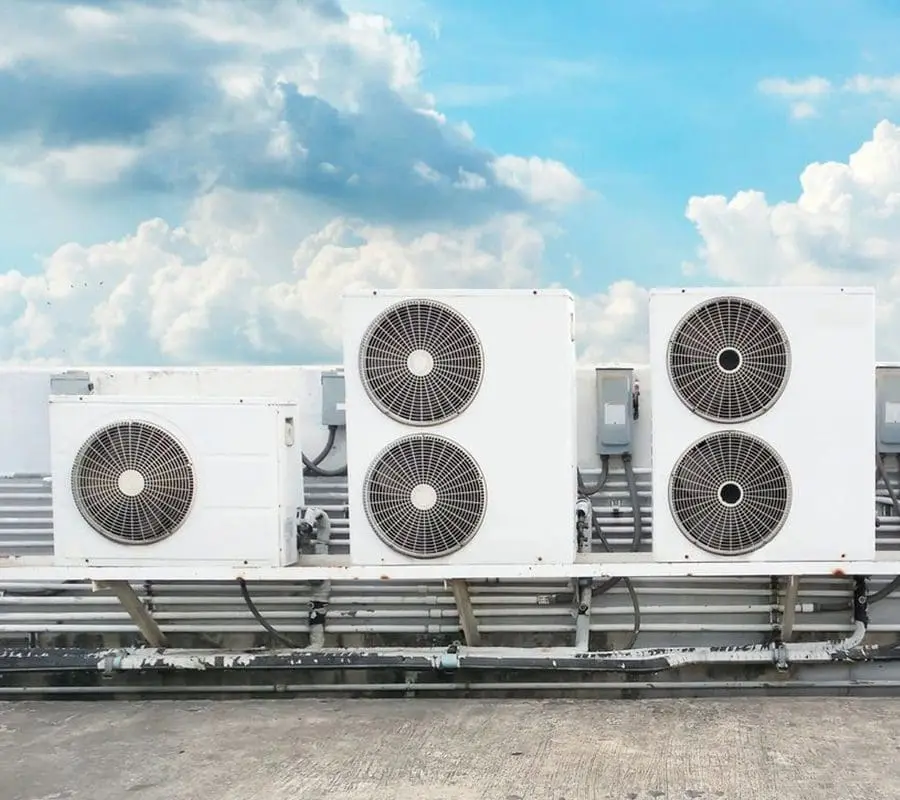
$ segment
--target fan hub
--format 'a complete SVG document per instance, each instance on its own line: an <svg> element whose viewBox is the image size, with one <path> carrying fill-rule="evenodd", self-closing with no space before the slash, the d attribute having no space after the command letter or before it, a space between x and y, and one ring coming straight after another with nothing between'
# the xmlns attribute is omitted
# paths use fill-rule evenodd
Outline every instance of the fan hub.
<svg viewBox="0 0 900 800"><path fill-rule="evenodd" d="M426 377L433 371L435 364L434 359L431 353L424 349L416 349L410 353L407 359L407 367L410 373L417 377Z"/></svg>
<svg viewBox="0 0 900 800"><path fill-rule="evenodd" d="M437 493L434 487L426 483L420 483L411 490L410 497L411 502L416 509L420 511L429 511L437 504Z"/></svg>
<svg viewBox="0 0 900 800"><path fill-rule="evenodd" d="M731 374L736 372L741 368L743 360L740 351L733 347L725 347L718 352L717 357L717 363L720 370L726 374Z"/></svg>
<svg viewBox="0 0 900 800"><path fill-rule="evenodd" d="M744 493L742 487L737 482L731 481L726 481L721 484L718 490L718 497L721 504L726 507L731 508L737 506L742 502Z"/></svg>
<svg viewBox="0 0 900 800"><path fill-rule="evenodd" d="M138 471L134 469L126 469L119 474L117 481L117 485L120 492L127 497L136 497L144 491L145 485L145 480L142 474Z"/></svg>

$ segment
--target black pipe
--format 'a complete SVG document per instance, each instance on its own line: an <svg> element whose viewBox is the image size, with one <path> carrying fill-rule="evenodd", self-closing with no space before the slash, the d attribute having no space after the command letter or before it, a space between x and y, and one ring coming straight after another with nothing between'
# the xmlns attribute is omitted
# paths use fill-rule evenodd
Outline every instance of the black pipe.
<svg viewBox="0 0 900 800"><path fill-rule="evenodd" d="M204 651L150 649L126 650L92 650L76 648L51 648L45 649L11 648L0 650L0 673L31 672L161 672L357 669L399 669L413 671L504 670L527 670L632 673L653 673L701 663L729 666L729 655L761 650L759 645L694 648L653 649L638 657L603 651L520 654L472 651L459 653L454 647L417 653L370 650L264 650L224 653ZM900 643L888 647L862 646L841 650L833 643L834 648L829 654L823 642L822 662L835 661L900 660ZM737 657L733 665L762 664L765 660L746 661ZM690 654L702 650L708 655L693 660ZM124 670L121 662L125 657L133 662Z"/></svg>

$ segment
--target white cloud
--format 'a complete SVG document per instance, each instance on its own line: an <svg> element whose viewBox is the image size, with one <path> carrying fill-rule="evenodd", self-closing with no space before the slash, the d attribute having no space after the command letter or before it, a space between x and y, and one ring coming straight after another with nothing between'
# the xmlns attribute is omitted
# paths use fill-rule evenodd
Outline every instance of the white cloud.
<svg viewBox="0 0 900 800"><path fill-rule="evenodd" d="M762 192L742 191L728 199L723 196L692 197L687 206L687 217L695 224L704 242L700 254L706 274L714 280L738 284L815 284L873 285L879 291L879 355L883 358L900 358L900 342L895 334L900 328L900 127L884 120L875 127L872 138L851 155L847 162L810 163L800 176L801 193L795 202L770 203Z"/></svg>
<svg viewBox="0 0 900 800"><path fill-rule="evenodd" d="M848 79L844 85L845 91L866 95L880 94L892 98L900 98L900 76L870 76L861 74Z"/></svg>
<svg viewBox="0 0 900 800"><path fill-rule="evenodd" d="M70 242L49 255L34 274L0 270L0 360L136 362L302 361L336 356L339 296L346 286L515 286L539 284L546 236L555 229L547 213L587 196L580 180L560 162L491 153L476 144L474 131L463 121L448 121L419 82L423 58L418 44L379 13L343 10L332 0L268 0L264 5L185 0L173 4L117 3L101 8L41 0L0 5L0 29L9 34L0 45L0 91L9 112L0 121L0 178L40 186L64 201L79 202L78 189L107 190L133 203L147 187L191 202L185 219L148 219L120 239L95 244Z"/></svg>
<svg viewBox="0 0 900 800"><path fill-rule="evenodd" d="M761 93L789 100L790 113L793 118L798 120L807 119L818 115L818 110L815 101L820 100L832 92L833 86L828 79L818 76L813 76L798 80L792 80L781 77L766 78L758 82L757 87Z"/></svg>
<svg viewBox="0 0 900 800"><path fill-rule="evenodd" d="M305 218L305 210L285 195L252 195L219 190L196 202L184 226L172 227L159 218L142 223L134 233L120 240L86 247L68 243L49 256L38 275L24 276L16 271L0 275L0 320L6 329L0 339L0 360L27 360L52 357L73 361L156 361L299 360L329 356L338 353L340 294L346 287L382 287L531 286L543 259L544 237L525 216L503 215L477 226L406 236L391 228L343 218L310 225L305 232L290 223Z"/></svg>
<svg viewBox="0 0 900 800"><path fill-rule="evenodd" d="M520 192L535 203L560 206L577 202L586 198L587 191L580 179L559 161L542 159L535 157L526 158L513 155L504 155L496 159L492 165L494 173L500 182Z"/></svg>
<svg viewBox="0 0 900 800"><path fill-rule="evenodd" d="M43 148L36 144L28 146L0 147L0 176L13 183L20 183L34 186L39 185L65 184L86 186L116 182L128 168L134 164L140 153L135 147L120 145L80 145L68 148Z"/></svg>
<svg viewBox="0 0 900 800"><path fill-rule="evenodd" d="M767 78L760 81L758 85L759 90L765 94L787 97L812 97L824 95L831 91L831 82L822 77L815 76L793 81L783 78Z"/></svg>

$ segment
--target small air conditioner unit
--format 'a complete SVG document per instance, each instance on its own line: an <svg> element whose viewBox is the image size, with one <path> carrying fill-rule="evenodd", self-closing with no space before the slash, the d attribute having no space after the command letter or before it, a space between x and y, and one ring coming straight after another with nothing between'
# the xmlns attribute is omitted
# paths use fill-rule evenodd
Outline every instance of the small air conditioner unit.
<svg viewBox="0 0 900 800"><path fill-rule="evenodd" d="M869 289L772 287L768 288L656 290L650 295L650 328L653 518L653 559L665 562L783 562L867 560L875 557L872 487L874 464L875 395L874 378L875 336L874 291Z"/></svg>
<svg viewBox="0 0 900 800"><path fill-rule="evenodd" d="M565 291L425 291L421 293L370 291L345 294L343 315L351 560L358 565L397 565L427 562L460 565L572 564L575 552L574 511L576 496L574 299Z"/></svg>
<svg viewBox="0 0 900 800"><path fill-rule="evenodd" d="M51 463L55 562L60 565L113 566L228 566L275 567L297 562L296 514L303 497L301 456L297 432L298 408L294 402L265 399L196 399L96 396L50 396Z"/></svg>

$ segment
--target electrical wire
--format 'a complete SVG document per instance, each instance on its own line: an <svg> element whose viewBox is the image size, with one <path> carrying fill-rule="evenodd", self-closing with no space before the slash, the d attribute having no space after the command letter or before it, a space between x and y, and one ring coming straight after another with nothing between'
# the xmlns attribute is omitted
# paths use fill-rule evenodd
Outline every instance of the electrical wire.
<svg viewBox="0 0 900 800"><path fill-rule="evenodd" d="M640 632L641 624L641 612L639 600L635 589L633 583L630 578L620 576L612 579L606 582L614 585L620 581L624 583L633 607L633 626L631 635L629 641L623 649L629 649L633 648ZM613 551L601 528L598 525L596 528L598 536L604 548L608 553ZM595 590L594 595L599 594Z"/></svg>
<svg viewBox="0 0 900 800"><path fill-rule="evenodd" d="M628 488L633 517L633 536L630 550L633 552L639 552L643 537L642 517L636 479L633 469L631 454L626 453L621 456ZM592 595L596 596L607 592L622 581L628 593L633 607L633 627L629 641L624 649L630 649L634 646L640 632L641 624L641 613L639 599L630 577L616 576L592 587ZM604 455L601 460L601 476L595 489L588 493L579 473L579 490L586 496L599 493L608 481L609 473L608 469L609 457ZM607 552L613 552L601 528L593 520L592 529L596 531L602 545Z"/></svg>
<svg viewBox="0 0 900 800"><path fill-rule="evenodd" d="M601 471L596 484L592 487L587 486L584 481L581 471L577 470L578 491L585 497L589 497L598 494L605 486L608 480L609 474L609 455L601 455Z"/></svg>
<svg viewBox="0 0 900 800"><path fill-rule="evenodd" d="M342 477L347 475L347 465L334 469L327 469L320 466L321 462L324 461L334 448L338 428L335 424L328 427L328 437L325 445L319 455L310 460L305 454L301 454L306 474L318 477Z"/></svg>
<svg viewBox="0 0 900 800"><path fill-rule="evenodd" d="M261 626L277 640L287 647L293 649L301 649L303 646L298 644L286 636L277 631L262 615L255 604L250 595L246 582L243 578L237 578L243 599L252 615Z"/></svg>

